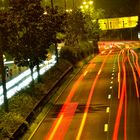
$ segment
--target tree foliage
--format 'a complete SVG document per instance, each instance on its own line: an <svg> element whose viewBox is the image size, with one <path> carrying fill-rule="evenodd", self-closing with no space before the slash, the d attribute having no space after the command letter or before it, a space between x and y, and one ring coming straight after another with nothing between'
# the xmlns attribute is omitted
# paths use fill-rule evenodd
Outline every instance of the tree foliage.
<svg viewBox="0 0 140 140"><path fill-rule="evenodd" d="M11 1L11 4L13 8L10 10L10 14L13 19L12 21L13 21L17 29L17 43L16 40L13 40L14 44L16 44L11 47L11 52L15 52L13 53L13 57L15 58L15 63L20 66L28 66L31 70L31 74L33 78L33 69L36 65L37 67L38 75L39 73L39 64L46 59L47 53L46 49L48 48L51 43L52 39L51 29L50 24L51 26L49 19L43 15L44 11L40 4L40 0L35 0L37 1L31 0L19 0L17 1ZM46 30L46 28L48 29L49 27L49 30Z"/></svg>
<svg viewBox="0 0 140 140"><path fill-rule="evenodd" d="M72 12L67 14L66 17L65 27L66 45L74 46L78 43L80 38L83 38L81 37L85 34L85 30L84 26L85 22L84 17L81 11L80 10L76 10Z"/></svg>

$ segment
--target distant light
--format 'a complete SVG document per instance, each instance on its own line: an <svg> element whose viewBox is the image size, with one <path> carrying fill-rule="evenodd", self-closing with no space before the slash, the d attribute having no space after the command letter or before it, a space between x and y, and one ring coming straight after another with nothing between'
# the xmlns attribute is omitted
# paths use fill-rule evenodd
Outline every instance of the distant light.
<svg viewBox="0 0 140 140"><path fill-rule="evenodd" d="M93 3L93 1L89 1L89 4L92 5Z"/></svg>
<svg viewBox="0 0 140 140"><path fill-rule="evenodd" d="M66 12L72 12L72 9L66 9Z"/></svg>
<svg viewBox="0 0 140 140"><path fill-rule="evenodd" d="M45 12L42 14L47 15L47 11L43 11Z"/></svg>
<svg viewBox="0 0 140 140"><path fill-rule="evenodd" d="M85 5L88 3L85 1L82 3Z"/></svg>
<svg viewBox="0 0 140 140"><path fill-rule="evenodd" d="M86 5L85 8L88 9L89 7L89 5Z"/></svg>
<svg viewBox="0 0 140 140"><path fill-rule="evenodd" d="M83 9L83 6L80 6L81 9Z"/></svg>
<svg viewBox="0 0 140 140"><path fill-rule="evenodd" d="M138 39L140 39L140 32L138 32Z"/></svg>

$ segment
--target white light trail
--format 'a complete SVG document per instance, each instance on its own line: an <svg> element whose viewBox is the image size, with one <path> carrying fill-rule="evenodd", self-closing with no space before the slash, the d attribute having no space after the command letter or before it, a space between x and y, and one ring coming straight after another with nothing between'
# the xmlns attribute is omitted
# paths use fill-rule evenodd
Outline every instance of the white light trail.
<svg viewBox="0 0 140 140"><path fill-rule="evenodd" d="M11 80L12 81L7 82L6 86L7 88L7 98L8 98L12 97L15 93L19 91L28 85L29 85L29 84L32 80L30 73L31 73L29 69L25 71L18 76ZM40 68L40 72L41 76L43 74L53 66L54 66L56 62L55 57L56 56L52 56L52 59L48 61L45 61L44 63L44 67L43 64L39 65L43 68ZM3 89L1 85L0 88L0 106L3 102ZM35 70L37 69L34 69L34 73L33 76L35 80L37 77L37 72Z"/></svg>

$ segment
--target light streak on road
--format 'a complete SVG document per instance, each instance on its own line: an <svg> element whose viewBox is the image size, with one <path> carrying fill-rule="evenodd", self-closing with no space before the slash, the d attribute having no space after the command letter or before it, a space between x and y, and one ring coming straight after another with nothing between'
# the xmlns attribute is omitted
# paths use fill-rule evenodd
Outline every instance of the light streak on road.
<svg viewBox="0 0 140 140"><path fill-rule="evenodd" d="M55 133L61 122L63 117L63 113L60 117L59 119L58 117L58 120L49 138L45 140L52 140L55 134Z"/></svg>
<svg viewBox="0 0 140 140"><path fill-rule="evenodd" d="M126 84L125 87L125 98L124 111L124 140L127 140L127 93Z"/></svg>
<svg viewBox="0 0 140 140"><path fill-rule="evenodd" d="M98 72L98 74L99 76L101 72L101 68Z"/></svg>
<svg viewBox="0 0 140 140"><path fill-rule="evenodd" d="M25 71L18 76L6 83L7 89L7 97L9 98L11 97L16 93L28 85L29 85L29 84L32 80L30 75L30 71L29 69ZM45 65L40 69L40 73L41 75L46 71L52 67L56 62L55 60L55 56L52 56L52 59L50 61L46 62L43 63L45 64L50 63L49 65ZM1 85L0 88L0 106L3 102L3 89ZM37 77L37 73L34 68L34 72L33 76L35 80Z"/></svg>
<svg viewBox="0 0 140 140"><path fill-rule="evenodd" d="M134 58L133 57L133 62L136 69L138 73L140 79L140 67L138 61L138 55L136 54L137 53L132 50L130 50L131 54L134 56L135 54L136 62L134 62Z"/></svg>
<svg viewBox="0 0 140 140"><path fill-rule="evenodd" d="M85 123L87 116L87 115L89 108L92 96L93 96L93 94L95 87L96 84L99 76L99 72L98 71L98 74L96 76L91 88L90 93L88 97L87 103L86 104L86 108L85 108L83 117L80 125L78 133L76 137L76 140L80 140L82 133ZM111 52L110 50L107 56L106 54L106 56L101 66L99 71L101 71L102 71L103 68L107 58Z"/></svg>
<svg viewBox="0 0 140 140"><path fill-rule="evenodd" d="M122 87L121 92L119 103L119 104L117 112L117 114L115 122L114 130L112 140L118 140L118 135L120 123L122 112L124 101L125 96L126 92L126 66L125 68L126 55L125 58L123 53L123 59L122 63L123 75L124 75L123 77L123 81L122 85L123 83ZM124 128L125 130L125 125Z"/></svg>
<svg viewBox="0 0 140 140"><path fill-rule="evenodd" d="M136 91L137 98L139 98L139 92L137 82L136 73L135 72L132 64L129 57L128 56L128 60L132 70L134 80ZM128 51L128 53L129 53L129 52Z"/></svg>
<svg viewBox="0 0 140 140"><path fill-rule="evenodd" d="M85 71L84 76L86 76L88 72L89 71Z"/></svg>
<svg viewBox="0 0 140 140"><path fill-rule="evenodd" d="M67 120L67 124L66 125L65 117L63 117L65 118L61 120L61 123L58 123L60 116L63 115L65 116L65 113L66 111L64 111L67 105L74 104L70 102L72 101L71 100L75 94L81 82L84 78L84 74L89 70L94 67L95 67L95 63L93 66L92 61L93 61L92 59L91 64L89 64L85 71L84 71L78 79L74 84L66 100L61 109L57 118L54 122L47 135L45 139L46 140L50 140L50 137L53 140L58 140L58 136L61 137L62 140L65 135L66 131L67 130L69 126L73 116L74 116L74 113L78 104L79 103L75 104L76 105L72 108L74 109L72 113L71 119L69 120ZM65 130L61 133L61 135L59 134L62 129L62 126L64 126L63 129L65 126ZM72 110L69 110L71 109L67 110L67 113L70 114L69 112ZM65 123L65 124L63 123L64 121ZM52 134L53 132L53 136Z"/></svg>
<svg viewBox="0 0 140 140"><path fill-rule="evenodd" d="M120 75L121 71L120 62L120 56L122 52L121 50L118 56L118 99L120 99L120 90L121 86Z"/></svg>

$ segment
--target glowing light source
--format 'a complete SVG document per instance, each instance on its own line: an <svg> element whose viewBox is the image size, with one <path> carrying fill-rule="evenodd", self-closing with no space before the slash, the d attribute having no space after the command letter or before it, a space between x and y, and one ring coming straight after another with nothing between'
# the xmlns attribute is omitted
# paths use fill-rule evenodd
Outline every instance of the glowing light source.
<svg viewBox="0 0 140 140"><path fill-rule="evenodd" d="M89 7L89 5L85 5L85 8L88 9Z"/></svg>
<svg viewBox="0 0 140 140"><path fill-rule="evenodd" d="M89 4L92 5L93 3L93 1L89 1Z"/></svg>
<svg viewBox="0 0 140 140"><path fill-rule="evenodd" d="M83 5L86 5L88 3L85 1L84 0Z"/></svg>
<svg viewBox="0 0 140 140"><path fill-rule="evenodd" d="M83 6L81 4L80 8L83 9Z"/></svg>

